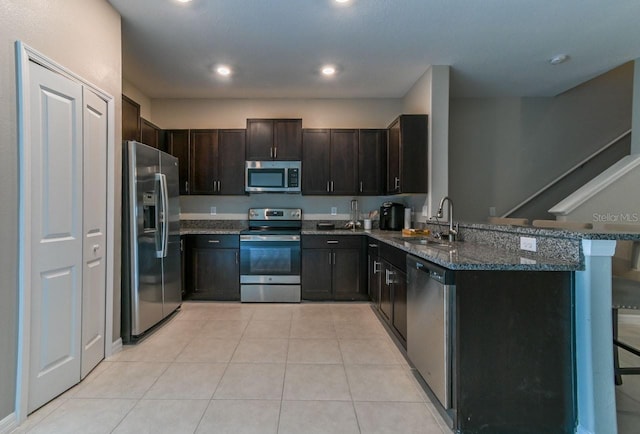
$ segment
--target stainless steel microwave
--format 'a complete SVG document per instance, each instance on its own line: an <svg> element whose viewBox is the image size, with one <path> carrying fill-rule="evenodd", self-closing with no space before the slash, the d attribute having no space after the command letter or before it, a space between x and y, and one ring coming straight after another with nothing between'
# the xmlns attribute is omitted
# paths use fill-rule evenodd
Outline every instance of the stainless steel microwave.
<svg viewBox="0 0 640 434"><path fill-rule="evenodd" d="M246 161L245 178L245 191L252 193L281 192L282 193L301 193L301 161Z"/></svg>

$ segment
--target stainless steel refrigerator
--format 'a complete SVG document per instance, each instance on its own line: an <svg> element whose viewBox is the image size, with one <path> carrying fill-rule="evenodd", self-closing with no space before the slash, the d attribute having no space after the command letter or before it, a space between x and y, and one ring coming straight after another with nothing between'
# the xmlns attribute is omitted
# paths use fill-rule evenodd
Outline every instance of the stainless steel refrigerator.
<svg viewBox="0 0 640 434"><path fill-rule="evenodd" d="M179 196L178 159L154 148L134 141L125 141L123 151L122 246L122 338L125 343L136 341L157 324L174 312L181 305L181 254L179 228Z"/></svg>

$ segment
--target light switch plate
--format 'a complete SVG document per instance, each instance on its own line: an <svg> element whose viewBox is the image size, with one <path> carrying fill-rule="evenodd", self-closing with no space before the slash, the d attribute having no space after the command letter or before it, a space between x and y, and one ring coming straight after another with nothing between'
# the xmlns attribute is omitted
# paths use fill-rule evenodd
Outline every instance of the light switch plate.
<svg viewBox="0 0 640 434"><path fill-rule="evenodd" d="M336 214L337 216L337 207L331 207L331 215L335 216Z"/></svg>
<svg viewBox="0 0 640 434"><path fill-rule="evenodd" d="M213 206L211 207L210 208L210 215L216 215L217 213L217 207Z"/></svg>
<svg viewBox="0 0 640 434"><path fill-rule="evenodd" d="M492 217L496 216L496 207L492 207L494 206L490 207L489 208L489 216L493 216Z"/></svg>
<svg viewBox="0 0 640 434"><path fill-rule="evenodd" d="M536 238L530 237L520 237L520 249L528 251L535 252L537 251L537 245Z"/></svg>

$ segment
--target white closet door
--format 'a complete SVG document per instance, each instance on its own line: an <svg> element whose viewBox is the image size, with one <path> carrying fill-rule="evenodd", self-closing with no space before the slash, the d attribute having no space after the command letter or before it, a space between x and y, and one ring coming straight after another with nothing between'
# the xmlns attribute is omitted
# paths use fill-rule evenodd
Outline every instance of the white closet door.
<svg viewBox="0 0 640 434"><path fill-rule="evenodd" d="M31 165L31 209L31 308L30 369L28 411L32 411L77 383L80 378L80 332L82 285L82 222L83 218L82 177L83 158L82 151L82 86L29 61Z"/></svg>
<svg viewBox="0 0 640 434"><path fill-rule="evenodd" d="M85 87L83 97L84 106L83 142L84 164L84 191L83 195L84 205L83 287L82 294L82 348L81 377L83 378L104 358L105 348L106 268L105 264L106 246L107 151L107 103Z"/></svg>

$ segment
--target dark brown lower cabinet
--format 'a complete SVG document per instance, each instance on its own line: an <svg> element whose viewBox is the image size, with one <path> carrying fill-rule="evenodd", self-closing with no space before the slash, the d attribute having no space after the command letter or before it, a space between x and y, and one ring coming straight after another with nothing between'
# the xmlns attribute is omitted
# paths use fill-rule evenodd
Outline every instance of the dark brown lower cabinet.
<svg viewBox="0 0 640 434"><path fill-rule="evenodd" d="M366 284L365 247L366 238L358 235L342 235L333 237L320 235L303 235L302 240L302 268L301 277L302 299L311 300L369 300Z"/></svg>
<svg viewBox="0 0 640 434"><path fill-rule="evenodd" d="M369 239L369 245L376 245L377 257L370 258L369 287L368 291L372 294L379 294L379 302L373 304L402 344L406 348L407 326L407 286L406 263L406 252L384 243ZM369 252L373 251L369 247Z"/></svg>
<svg viewBox="0 0 640 434"><path fill-rule="evenodd" d="M189 288L185 297L192 300L231 301L240 301L239 270L239 235L197 235L191 237L188 258L190 274Z"/></svg>

